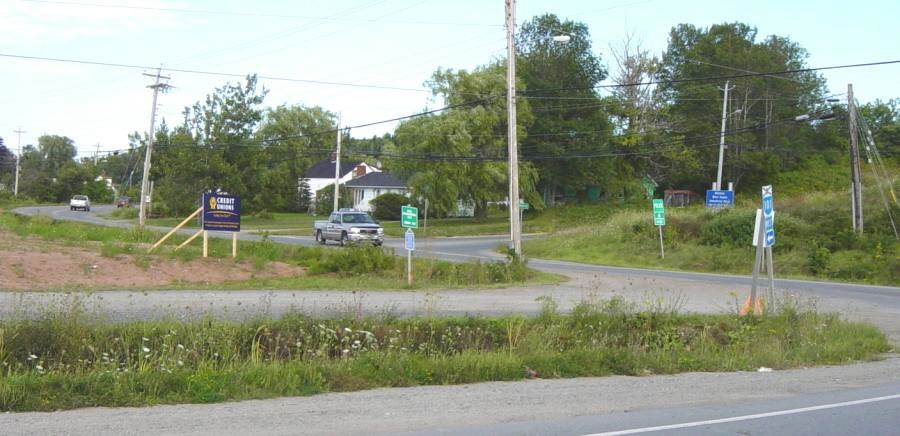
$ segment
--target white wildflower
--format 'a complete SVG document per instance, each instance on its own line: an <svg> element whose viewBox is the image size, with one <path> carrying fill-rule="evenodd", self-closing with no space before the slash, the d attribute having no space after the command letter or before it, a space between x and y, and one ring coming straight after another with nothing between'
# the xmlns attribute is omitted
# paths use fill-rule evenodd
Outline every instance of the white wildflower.
<svg viewBox="0 0 900 436"><path fill-rule="evenodd" d="M185 348L182 344L177 344L177 347L182 350L186 349Z"/></svg>
<svg viewBox="0 0 900 436"><path fill-rule="evenodd" d="M150 351L150 349L146 347L142 347L142 349L145 353L149 353Z"/></svg>

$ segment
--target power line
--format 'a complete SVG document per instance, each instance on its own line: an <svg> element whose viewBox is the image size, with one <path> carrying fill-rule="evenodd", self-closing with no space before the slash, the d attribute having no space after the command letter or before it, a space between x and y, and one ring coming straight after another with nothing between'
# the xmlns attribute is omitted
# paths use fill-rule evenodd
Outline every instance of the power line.
<svg viewBox="0 0 900 436"><path fill-rule="evenodd" d="M365 84L304 79L261 75L256 75L259 79L324 85L379 89L403 91L426 92L432 91L421 88L411 88ZM20 59L70 63L109 67L148 70L156 69L159 67L154 67L132 64L125 64L109 62L94 61L74 59L43 57L36 56L18 55L6 53L0 53L0 57ZM242 78L247 76L247 74L242 74L166 67L162 67L162 71L195 74Z"/></svg>
<svg viewBox="0 0 900 436"><path fill-rule="evenodd" d="M125 5L102 4L83 2L79 2L44 0L20 0L25 2L63 5L71 6L153 11L192 14L199 14L254 17L309 20L343 22L361 22L395 24L424 25L439 25L481 27L502 27L502 25L493 23L477 23L409 20L354 19L332 17L312 16L288 14L263 13L257 12L178 8Z"/></svg>
<svg viewBox="0 0 900 436"><path fill-rule="evenodd" d="M882 61L811 68L794 69L786 70L729 75L674 79L654 80L639 82L617 84L599 85L588 87L575 87L555 88L532 90L527 92L542 92L563 91L586 90L640 86L683 83L713 81L752 77L794 74L817 71L840 69L865 67L887 65L900 63L900 60L891 60L887 61Z"/></svg>

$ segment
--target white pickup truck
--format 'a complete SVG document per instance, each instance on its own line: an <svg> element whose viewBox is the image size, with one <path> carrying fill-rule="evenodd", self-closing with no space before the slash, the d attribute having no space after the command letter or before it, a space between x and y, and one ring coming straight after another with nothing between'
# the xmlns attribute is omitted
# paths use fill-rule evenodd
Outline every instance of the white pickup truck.
<svg viewBox="0 0 900 436"><path fill-rule="evenodd" d="M91 204L88 196L82 195L74 195L70 201L70 210L77 210L90 211Z"/></svg>
<svg viewBox="0 0 900 436"><path fill-rule="evenodd" d="M380 247L383 243L383 228L365 212L349 209L342 209L331 214L328 220L318 220L314 222L314 236L319 244L326 244L328 240L337 241L343 246L353 243L369 243Z"/></svg>

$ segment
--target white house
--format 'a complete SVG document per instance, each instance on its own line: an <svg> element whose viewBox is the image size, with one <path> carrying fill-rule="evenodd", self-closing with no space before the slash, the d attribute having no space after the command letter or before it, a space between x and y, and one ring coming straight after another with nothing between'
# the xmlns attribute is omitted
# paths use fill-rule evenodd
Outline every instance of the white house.
<svg viewBox="0 0 900 436"><path fill-rule="evenodd" d="M406 195L409 189L405 183L395 178L389 173L379 171L370 173L360 177L355 178L345 183L350 193L352 200L353 208L364 211L371 211L372 207L370 203L371 200L383 194L392 193Z"/></svg>
<svg viewBox="0 0 900 436"><path fill-rule="evenodd" d="M315 200L316 192L327 186L334 184L336 162L332 159L327 159L318 162L311 166L304 175L304 179L307 181L311 195L311 199ZM340 165L340 173L339 184L343 184L355 178L364 176L368 174L382 171L377 168L361 161L354 161L344 162L342 161Z"/></svg>

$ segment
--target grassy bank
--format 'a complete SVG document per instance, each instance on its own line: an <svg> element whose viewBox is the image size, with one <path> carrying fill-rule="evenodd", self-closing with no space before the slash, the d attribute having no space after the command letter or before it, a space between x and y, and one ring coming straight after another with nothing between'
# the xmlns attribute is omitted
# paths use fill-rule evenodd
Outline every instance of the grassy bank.
<svg viewBox="0 0 900 436"><path fill-rule="evenodd" d="M7 320L0 323L0 411L54 410L93 406L134 406L171 403L200 403L388 387L525 379L527 366L543 378L614 375L643 375L698 371L756 370L760 365L777 369L871 359L890 348L884 336L873 327L847 322L833 315L785 307L770 316L742 318L732 315L684 315L662 310L640 311L618 300L582 305L566 316L554 312L551 302L539 317L463 318L371 318L315 319L297 315L237 323L210 320L188 323L169 321L112 324L87 317L76 310L48 314L44 319L27 321Z"/></svg>
<svg viewBox="0 0 900 436"><path fill-rule="evenodd" d="M614 213L608 218L593 225L578 227L549 235L545 238L525 241L525 254L531 257L610 265L743 274L750 274L755 254L751 242L756 204L747 198L732 210L713 212L701 206L685 208L667 208L667 224L664 229L665 259L659 257L659 238L657 229L653 224L649 204L638 208L625 208ZM846 192L837 191L776 197L776 223L777 239L774 247L775 271L778 276L860 282L893 285L900 285L900 246L891 231L890 223L876 191L867 192L866 234L858 235L852 232Z"/></svg>
<svg viewBox="0 0 900 436"><path fill-rule="evenodd" d="M369 247L355 247L343 249L277 244L268 240L257 242L242 241L236 262L249 262L260 270L272 262L280 262L307 268L307 273L299 276L279 278L263 278L223 284L199 285L195 283L181 284L166 287L214 288L295 289L395 289L406 288L405 263L388 249ZM130 257L136 264L148 266L156 259L166 258L189 262L202 256L199 241L176 252L173 248L186 239L185 235L175 235L152 254L145 253L149 245L161 237L160 233L129 228L118 228L57 221L42 216L25 217L0 210L0 229L25 237L37 237L50 241L98 250L101 255L110 257L123 256ZM455 263L433 260L417 259L414 265L415 288L429 288L502 286L514 283L547 283L559 281L560 277L535 271L520 262L475 262ZM210 238L209 251L211 257L230 259L231 244L229 240Z"/></svg>

